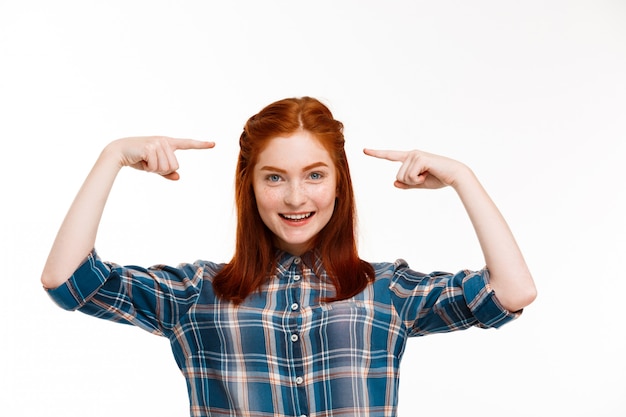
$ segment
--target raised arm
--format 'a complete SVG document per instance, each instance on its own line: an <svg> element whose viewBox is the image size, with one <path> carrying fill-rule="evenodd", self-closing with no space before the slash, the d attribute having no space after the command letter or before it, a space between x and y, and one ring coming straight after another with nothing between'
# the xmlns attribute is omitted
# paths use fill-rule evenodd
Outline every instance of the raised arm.
<svg viewBox="0 0 626 417"><path fill-rule="evenodd" d="M120 139L112 142L104 148L71 205L56 237L42 273L41 281L45 288L56 288L68 279L94 247L98 228L105 205L116 177L121 168L125 166L156 173L170 180L178 180L178 163L174 152L178 150L191 149L206 149L214 147L214 143L187 139L177 139L166 137L133 137Z"/></svg>
<svg viewBox="0 0 626 417"><path fill-rule="evenodd" d="M457 192L468 214L477 235L490 275L490 284L502 306L510 311L520 310L532 302L536 296L534 281L514 237L502 215L470 168L456 160L420 151L394 151L365 149L364 153L374 157L402 163L394 185L401 189L420 188L432 189L450 186Z"/></svg>

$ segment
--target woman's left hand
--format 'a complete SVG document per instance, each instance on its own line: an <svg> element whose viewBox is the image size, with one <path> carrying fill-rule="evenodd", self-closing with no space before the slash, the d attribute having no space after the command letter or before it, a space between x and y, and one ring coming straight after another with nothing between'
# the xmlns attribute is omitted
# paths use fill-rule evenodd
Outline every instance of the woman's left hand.
<svg viewBox="0 0 626 417"><path fill-rule="evenodd" d="M402 163L396 177L395 186L402 189L417 188L435 189L447 186L454 186L464 171L469 171L469 168L460 162L449 158L417 150L405 151L364 149L364 154L374 157Z"/></svg>
<svg viewBox="0 0 626 417"><path fill-rule="evenodd" d="M505 220L472 171L464 164L452 159L416 150L409 151L376 150L364 149L365 154L378 158L402 163L394 184L397 188L440 188L444 186L452 186L460 198L473 225L485 258L485 263L490 273L490 284L502 306L512 312L522 309L535 299L536 293L534 282L519 248Z"/></svg>

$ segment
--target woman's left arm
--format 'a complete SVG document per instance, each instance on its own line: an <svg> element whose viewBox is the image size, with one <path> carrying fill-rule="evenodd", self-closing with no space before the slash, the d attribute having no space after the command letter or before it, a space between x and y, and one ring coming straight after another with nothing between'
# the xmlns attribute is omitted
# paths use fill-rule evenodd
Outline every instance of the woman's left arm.
<svg viewBox="0 0 626 417"><path fill-rule="evenodd" d="M364 149L365 154L379 158L402 163L394 185L401 189L418 188L433 189L451 186L459 196L470 218L480 244L490 276L490 285L503 307L512 312L520 310L531 303L537 297L534 281L521 252L509 227L504 218L471 169L459 161L421 151L397 151Z"/></svg>

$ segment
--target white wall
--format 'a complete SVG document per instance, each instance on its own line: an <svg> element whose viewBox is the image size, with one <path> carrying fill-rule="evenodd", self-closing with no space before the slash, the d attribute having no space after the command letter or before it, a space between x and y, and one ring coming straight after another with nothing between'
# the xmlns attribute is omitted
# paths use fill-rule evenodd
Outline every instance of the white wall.
<svg viewBox="0 0 626 417"><path fill-rule="evenodd" d="M103 257L123 264L175 263L197 259L228 260L231 255L233 219L232 187L238 135L245 120L270 101L289 96L310 95L323 99L344 123L360 212L362 256L373 261L405 258L417 270L481 268L481 254L462 208L451 190L402 192L391 187L396 166L365 158L360 148L417 148L458 158L473 167L511 224L533 272L541 295L519 320L497 331L473 330L410 340L402 367L400 415L531 416L626 416L623 306L626 290L623 266L625 243L624 167L626 122L626 3L617 1L308 1L38 1L0 0L0 195L0 261L3 295L1 304L0 414L7 416L186 416L186 389L165 341L136 329L57 309L39 286L39 274L64 213L101 148L112 139L130 135L159 134L213 140L219 145L212 151L180 153L182 179L176 184L133 170L123 171L107 208L97 246Z"/></svg>

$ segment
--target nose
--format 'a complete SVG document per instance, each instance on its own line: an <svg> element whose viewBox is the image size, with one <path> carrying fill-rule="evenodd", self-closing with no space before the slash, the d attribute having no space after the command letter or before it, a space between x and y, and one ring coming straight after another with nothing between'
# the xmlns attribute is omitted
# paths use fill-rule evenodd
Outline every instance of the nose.
<svg viewBox="0 0 626 417"><path fill-rule="evenodd" d="M306 201L307 197L305 188L301 183L296 181L290 183L284 198L285 204L293 207L297 207L303 205Z"/></svg>

